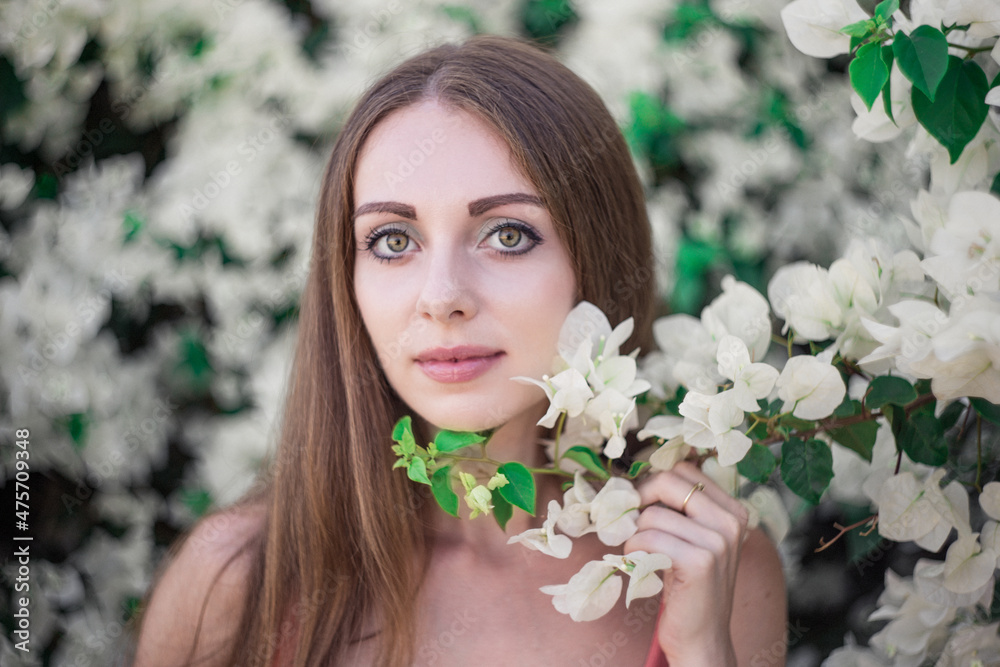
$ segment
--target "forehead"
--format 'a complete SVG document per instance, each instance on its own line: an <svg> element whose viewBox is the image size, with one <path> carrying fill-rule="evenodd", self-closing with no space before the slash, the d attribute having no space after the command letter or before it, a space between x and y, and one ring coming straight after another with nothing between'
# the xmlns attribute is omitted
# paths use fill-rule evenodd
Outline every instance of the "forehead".
<svg viewBox="0 0 1000 667"><path fill-rule="evenodd" d="M498 133L477 117L467 112L429 100L395 111L377 125L363 145L357 161L355 184L355 206L370 201L392 200L396 201L438 203L457 198L467 201L494 194L513 192L539 193L513 161L510 149Z"/></svg>

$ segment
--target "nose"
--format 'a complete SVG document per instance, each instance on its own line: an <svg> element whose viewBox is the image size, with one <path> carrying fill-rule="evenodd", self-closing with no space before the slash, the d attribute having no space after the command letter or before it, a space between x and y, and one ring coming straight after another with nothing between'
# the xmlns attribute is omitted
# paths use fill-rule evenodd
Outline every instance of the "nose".
<svg viewBox="0 0 1000 667"><path fill-rule="evenodd" d="M440 252L428 259L427 266L417 303L417 311L422 317L446 323L473 317L477 310L472 277L466 260L459 251Z"/></svg>

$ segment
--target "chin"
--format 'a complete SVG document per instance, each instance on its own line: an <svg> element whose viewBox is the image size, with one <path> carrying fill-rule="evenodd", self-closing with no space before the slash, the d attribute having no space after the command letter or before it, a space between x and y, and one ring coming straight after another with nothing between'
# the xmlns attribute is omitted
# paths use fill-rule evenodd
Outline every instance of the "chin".
<svg viewBox="0 0 1000 667"><path fill-rule="evenodd" d="M489 406L484 408L469 405L469 399L465 398L464 405L457 405L450 409L446 402L435 406L430 410L419 413L426 422L435 428L455 431L478 432L497 429L513 422L534 425L545 413L548 404L533 403L514 405L495 399L489 402Z"/></svg>

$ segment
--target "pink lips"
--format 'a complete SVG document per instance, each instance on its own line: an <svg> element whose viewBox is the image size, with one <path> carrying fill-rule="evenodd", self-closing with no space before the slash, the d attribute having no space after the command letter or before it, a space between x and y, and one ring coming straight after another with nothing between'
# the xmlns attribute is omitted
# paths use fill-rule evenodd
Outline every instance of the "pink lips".
<svg viewBox="0 0 1000 667"><path fill-rule="evenodd" d="M455 383L471 381L485 373L497 363L504 353L500 350L479 346L460 346L451 348L434 348L423 351L416 357L416 363L427 376L438 382Z"/></svg>

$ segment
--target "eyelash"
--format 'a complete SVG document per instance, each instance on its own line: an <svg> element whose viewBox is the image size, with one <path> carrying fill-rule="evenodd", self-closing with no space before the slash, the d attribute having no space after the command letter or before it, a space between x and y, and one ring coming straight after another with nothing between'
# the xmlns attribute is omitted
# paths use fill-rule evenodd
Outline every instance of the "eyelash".
<svg viewBox="0 0 1000 667"><path fill-rule="evenodd" d="M543 238L534 228L527 224L516 220L504 218L497 221L488 231L486 235L487 239L502 229L511 228L516 229L529 239L530 245L522 249L507 251L496 251L499 256L505 258L525 254L544 242ZM401 253L393 257L389 257L377 254L374 249L379 240L386 236L397 234L408 236L406 230L400 227L389 226L371 230L362 241L362 248L373 258L382 262L391 262L401 258Z"/></svg>

